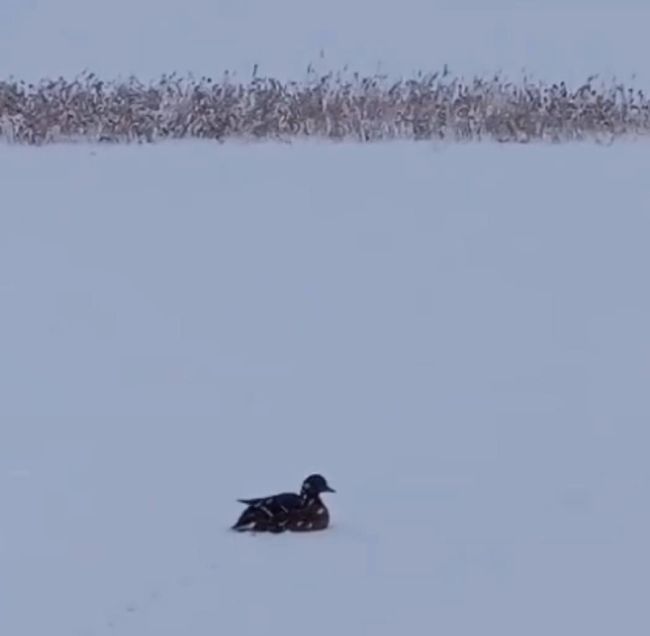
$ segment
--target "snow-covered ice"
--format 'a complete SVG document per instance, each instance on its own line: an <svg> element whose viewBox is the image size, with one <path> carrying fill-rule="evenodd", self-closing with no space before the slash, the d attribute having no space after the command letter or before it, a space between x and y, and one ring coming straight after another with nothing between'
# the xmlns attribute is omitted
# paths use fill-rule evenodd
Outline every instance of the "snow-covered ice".
<svg viewBox="0 0 650 636"><path fill-rule="evenodd" d="M226 68L248 78L256 63L262 75L301 80L309 63L326 72L348 65L362 73L383 72L409 75L418 70L438 70L447 62L454 73L489 75L499 70L518 76L522 70L550 81L581 82L594 72L609 80L612 74L627 82L634 73L647 89L650 79L646 62L650 48L646 26L650 21L650 7L645 0L501 0L487 4L478 0L228 0L3 0L0 4L0 78L11 74L28 79L59 75L74 76L85 68L107 77L135 73L146 78L173 71L219 76Z"/></svg>
<svg viewBox="0 0 650 636"><path fill-rule="evenodd" d="M0 633L15 636L87 634L261 634L395 633L402 630L451 634L642 634L648 625L645 600L650 562L648 496L650 301L647 289L650 185L645 144L512 147L411 145L220 145L188 143L146 147L59 146L41 149L1 148L0 312L0 502ZM234 499L298 487L306 473L321 470L339 492L328 497L334 522L331 531L311 536L240 536L226 530L241 509Z"/></svg>

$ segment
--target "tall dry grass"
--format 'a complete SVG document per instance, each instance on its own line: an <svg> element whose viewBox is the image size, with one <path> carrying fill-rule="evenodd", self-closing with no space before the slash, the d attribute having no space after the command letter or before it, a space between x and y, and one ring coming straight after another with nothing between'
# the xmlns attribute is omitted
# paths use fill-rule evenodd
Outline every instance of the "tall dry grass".
<svg viewBox="0 0 650 636"><path fill-rule="evenodd" d="M9 143L40 144L75 140L117 142L152 142L168 139L279 139L316 138L369 142L395 139L510 142L592 140L608 142L620 137L646 135L650 130L650 103L643 92L614 82L597 84L592 76L581 86L569 87L563 82L551 84L525 79L515 83L499 76L466 80L444 73L420 74L408 80L391 81L385 76L362 77L357 74L335 73L319 76L312 72L301 82L283 82L270 78L255 77L244 83L226 73L220 80L169 75L147 85L136 78L107 82L90 73L74 79L43 80L35 85L13 80L0 82L0 139Z"/></svg>

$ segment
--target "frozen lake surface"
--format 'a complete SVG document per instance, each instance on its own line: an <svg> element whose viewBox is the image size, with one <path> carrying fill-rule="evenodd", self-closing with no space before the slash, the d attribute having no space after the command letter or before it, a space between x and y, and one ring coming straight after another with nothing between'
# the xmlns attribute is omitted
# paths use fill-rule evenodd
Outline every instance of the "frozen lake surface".
<svg viewBox="0 0 650 636"><path fill-rule="evenodd" d="M219 145L183 143L144 147L60 146L42 149L0 148L0 288L4 304L0 317L0 422L0 632L14 636L105 634L256 634L269 629L289 634L377 633L425 629L448 634L637 633L647 622L644 602L650 516L647 509L650 325L647 157L646 144L545 146L319 145ZM234 499L298 488L305 474L321 470L339 492L328 497L334 523L330 531L312 536L240 536L227 531L241 509Z"/></svg>

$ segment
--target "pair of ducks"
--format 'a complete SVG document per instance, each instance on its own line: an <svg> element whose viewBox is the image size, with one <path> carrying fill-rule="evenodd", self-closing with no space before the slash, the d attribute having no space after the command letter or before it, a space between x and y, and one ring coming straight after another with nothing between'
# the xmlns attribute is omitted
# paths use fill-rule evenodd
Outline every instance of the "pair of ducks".
<svg viewBox="0 0 650 636"><path fill-rule="evenodd" d="M231 529L242 532L247 531L280 533L286 531L302 532L324 530L329 526L329 512L319 495L326 492L336 492L327 483L324 477L318 474L313 474L306 478L303 483L300 494L283 493L267 497L237 500L247 506Z"/></svg>

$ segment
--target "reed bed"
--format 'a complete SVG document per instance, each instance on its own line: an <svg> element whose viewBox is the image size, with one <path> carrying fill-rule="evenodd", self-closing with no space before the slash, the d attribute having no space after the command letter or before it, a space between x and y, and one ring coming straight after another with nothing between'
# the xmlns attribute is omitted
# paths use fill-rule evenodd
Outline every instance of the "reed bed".
<svg viewBox="0 0 650 636"><path fill-rule="evenodd" d="M106 82L89 72L71 80L62 78L30 84L12 79L0 82L0 141L21 144L41 144L76 141L105 142L153 142L172 139L261 140L325 139L370 142L393 140L491 141L504 142L564 142L588 139L606 144L618 138L644 136L650 131L650 103L644 92L617 82L597 83L595 76L572 88L563 82L550 84L525 78L514 82L500 76L464 80L445 71L394 81L383 75L365 76L346 72L318 75L310 71L304 80L283 82L273 78L254 76L243 82L227 72L220 78L167 75L147 84L134 77Z"/></svg>

